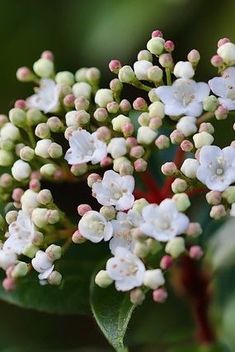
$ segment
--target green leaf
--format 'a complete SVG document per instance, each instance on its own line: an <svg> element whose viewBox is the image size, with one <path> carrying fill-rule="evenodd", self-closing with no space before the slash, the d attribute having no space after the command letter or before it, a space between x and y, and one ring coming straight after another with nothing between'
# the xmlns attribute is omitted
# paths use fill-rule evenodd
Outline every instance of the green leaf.
<svg viewBox="0 0 235 352"><path fill-rule="evenodd" d="M90 279L94 269L97 265L97 261L107 254L103 245L93 248L92 244L88 243L80 246L73 246L63 259L59 260L56 268L63 276L62 286L40 285L37 275L34 271L25 277L20 279L17 284L16 290L7 293L0 284L0 299L21 307L33 309L50 313L63 314L90 314L89 299L89 291Z"/></svg>
<svg viewBox="0 0 235 352"><path fill-rule="evenodd" d="M128 325L135 307L130 301L128 294L121 293L116 291L113 287L109 287L105 289L102 289L97 286L94 281L94 276L91 283L90 292L90 298L91 308L95 319L98 325L105 336L109 342L114 348L118 352L122 352L129 351L125 347L123 342Z"/></svg>

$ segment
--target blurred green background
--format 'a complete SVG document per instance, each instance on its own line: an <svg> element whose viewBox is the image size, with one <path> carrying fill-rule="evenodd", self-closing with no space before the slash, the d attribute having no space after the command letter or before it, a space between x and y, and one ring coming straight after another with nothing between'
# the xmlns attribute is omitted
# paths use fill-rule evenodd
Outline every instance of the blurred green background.
<svg viewBox="0 0 235 352"><path fill-rule="evenodd" d="M174 40L176 44L176 59L185 59L188 51L194 48L199 50L203 59L199 66L198 78L208 79L215 72L209 63L210 57L215 53L217 39L226 36L235 39L235 0L229 0L118 0L94 0L90 1L62 0L53 1L45 0L0 0L0 113L6 113L13 104L15 99L31 94L31 86L22 84L16 81L15 74L17 68L24 65L31 66L43 50L50 49L55 53L57 70L74 70L82 66L96 66L102 70L102 85L107 85L111 75L106 67L110 59L117 58L127 65L135 61L137 52L144 47L153 29L160 29L165 33L165 38ZM1 302L0 307L0 351L74 351L86 352L111 351L100 334L92 319L73 316L62 317L20 309ZM193 329L191 325L189 310L184 303L173 299L167 306L158 308L151 306L138 312L134 318L129 339L134 346L133 351L152 352L177 351L194 352L194 346L187 350L180 347L178 335L187 334L186 340L193 341ZM216 351L235 351L234 331L235 321L235 291L231 290L230 294L215 307L220 325L221 340L227 347L220 345ZM235 278L233 250L229 268L224 270L222 281L229 287L234 287ZM162 341L162 336L173 346L168 349L168 344ZM173 317L170 315L178 307ZM142 321L146 313L146 322Z"/></svg>

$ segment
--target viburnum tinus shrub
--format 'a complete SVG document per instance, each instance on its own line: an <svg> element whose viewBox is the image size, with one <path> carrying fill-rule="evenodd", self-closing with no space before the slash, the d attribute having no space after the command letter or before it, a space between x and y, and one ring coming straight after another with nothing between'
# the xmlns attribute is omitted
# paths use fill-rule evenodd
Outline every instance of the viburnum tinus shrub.
<svg viewBox="0 0 235 352"><path fill-rule="evenodd" d="M1 297L8 301L28 307L62 313L90 313L88 302L100 328L117 351L126 351L123 340L133 310L145 300L153 300L157 305L168 301L168 292L175 283L168 279L177 267L178 273L178 285L192 300L198 328L198 341L202 344L214 344L215 336L207 315L209 296L207 289L209 276L204 275L202 258L206 247L201 239L209 219L219 220L235 215L235 141L228 141L224 149L214 144L214 120L225 120L235 108L235 45L225 38L218 42L217 54L212 57L211 63L217 70L217 75L207 82L197 82L194 77L201 56L197 50L192 50L188 53L187 60L174 63L173 54L175 47L171 40L165 40L160 31L154 31L146 49L140 51L133 66L122 65L118 60L112 60L109 65L110 70L116 75L107 88L99 88L100 71L96 68L81 68L74 74L68 71L56 72L52 53L46 50L33 65L33 70L23 66L17 70L17 79L23 82L34 82L35 92L28 98L17 100L7 115L0 115L0 164L3 171L0 178L0 194L2 203L0 265L2 272L2 284ZM77 210L76 217L57 204L53 192L55 186L67 204L71 196L62 190L65 183L70 185L73 192L72 207ZM135 86L136 98L131 103L123 94L123 85ZM88 204L79 191L86 182L95 201ZM201 224L196 215L201 210L208 215L206 223Z"/></svg>

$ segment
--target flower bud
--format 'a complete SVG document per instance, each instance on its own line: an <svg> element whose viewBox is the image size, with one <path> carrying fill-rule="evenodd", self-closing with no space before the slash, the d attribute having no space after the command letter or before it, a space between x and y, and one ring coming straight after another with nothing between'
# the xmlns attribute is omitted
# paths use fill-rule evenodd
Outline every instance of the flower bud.
<svg viewBox="0 0 235 352"><path fill-rule="evenodd" d="M228 116L229 111L224 107L222 105L218 106L218 107L215 112L215 116L217 120L223 120L227 118Z"/></svg>
<svg viewBox="0 0 235 352"><path fill-rule="evenodd" d="M55 165L51 163L48 163L44 165L40 168L40 172L42 176L48 177L52 177L55 173L57 170L57 169L56 165Z"/></svg>
<svg viewBox="0 0 235 352"><path fill-rule="evenodd" d="M73 94L76 98L83 97L89 100L92 92L92 88L88 83L84 82L78 82L80 83L75 83L72 88L72 92Z"/></svg>
<svg viewBox="0 0 235 352"><path fill-rule="evenodd" d="M0 166L1 166L5 167L10 166L12 165L14 161L13 154L9 151L4 150L0 150Z"/></svg>
<svg viewBox="0 0 235 352"><path fill-rule="evenodd" d="M113 95L112 90L108 89L99 89L96 93L95 98L95 102L98 106L103 107L103 108L107 106L107 104L113 101Z"/></svg>
<svg viewBox="0 0 235 352"><path fill-rule="evenodd" d="M185 193L178 193L180 194L175 194L172 198L176 204L176 207L178 211L183 212L187 210L190 206L191 205L190 200L187 194Z"/></svg>
<svg viewBox="0 0 235 352"><path fill-rule="evenodd" d="M163 274L161 270L162 269L157 269L153 270L146 270L144 276L144 285L154 290L158 288L163 285L164 285L165 281Z"/></svg>
<svg viewBox="0 0 235 352"><path fill-rule="evenodd" d="M109 276L106 270L102 270L97 273L95 278L95 282L99 287L104 288L105 288L111 285L113 281Z"/></svg>
<svg viewBox="0 0 235 352"><path fill-rule="evenodd" d="M194 49L190 51L187 56L188 61L195 66L196 65L197 65L200 60L200 54L198 50Z"/></svg>
<svg viewBox="0 0 235 352"><path fill-rule="evenodd" d="M14 108L9 111L9 119L12 124L18 127L25 127L26 123L26 115L25 111L19 108Z"/></svg>
<svg viewBox="0 0 235 352"><path fill-rule="evenodd" d="M142 126L148 126L150 121L150 118L149 113L145 112L143 113L141 113L138 118L138 123Z"/></svg>
<svg viewBox="0 0 235 352"><path fill-rule="evenodd" d="M33 244L30 244L28 245L23 249L22 254L23 254L29 258L34 258L35 255L39 249L38 248L38 247Z"/></svg>
<svg viewBox="0 0 235 352"><path fill-rule="evenodd" d="M110 71L117 74L121 68L122 66L120 61L118 60L111 60L109 64L109 67Z"/></svg>
<svg viewBox="0 0 235 352"><path fill-rule="evenodd" d="M141 97L139 97L135 99L133 103L133 108L137 111L146 111L147 109L147 102Z"/></svg>
<svg viewBox="0 0 235 352"><path fill-rule="evenodd" d="M181 254L185 252L185 243L184 238L180 237L176 237L172 239L166 244L166 245L165 249L166 253L170 254L173 258L176 258L180 256Z"/></svg>
<svg viewBox="0 0 235 352"><path fill-rule="evenodd" d="M176 126L179 131L183 133L183 135L187 137L193 134L197 131L196 123L196 119L195 117L187 116L183 116L179 121Z"/></svg>
<svg viewBox="0 0 235 352"><path fill-rule="evenodd" d="M161 166L161 170L164 175L167 176L173 176L177 174L178 172L177 166L176 166L174 162L167 162Z"/></svg>
<svg viewBox="0 0 235 352"><path fill-rule="evenodd" d="M136 241L134 245L133 253L138 257L141 258L145 258L149 253L149 249L146 243L144 242Z"/></svg>
<svg viewBox="0 0 235 352"><path fill-rule="evenodd" d="M217 53L223 60L227 65L231 66L235 64L235 46L233 43L229 42L228 42L226 43L225 43L218 48Z"/></svg>
<svg viewBox="0 0 235 352"><path fill-rule="evenodd" d="M198 170L199 164L198 160L190 158L186 158L188 159L185 159L181 167L181 172L187 177L192 179L196 178L197 168Z"/></svg>
<svg viewBox="0 0 235 352"><path fill-rule="evenodd" d="M40 138L43 139L49 138L50 136L50 129L48 125L49 124L43 123L41 123L37 125L35 129L35 135Z"/></svg>
<svg viewBox="0 0 235 352"><path fill-rule="evenodd" d="M10 292L10 291L14 291L16 287L16 284L15 279L14 279L10 277L7 277L3 279L2 284L3 287L5 291Z"/></svg>
<svg viewBox="0 0 235 352"><path fill-rule="evenodd" d="M185 61L181 61L177 62L174 68L174 75L178 78L191 79L194 75L195 73L191 62Z"/></svg>
<svg viewBox="0 0 235 352"><path fill-rule="evenodd" d="M17 79L22 82L29 82L33 81L35 77L32 71L27 67L19 67L21 68L17 69L16 76Z"/></svg>
<svg viewBox="0 0 235 352"><path fill-rule="evenodd" d="M160 264L160 268L163 270L168 270L173 264L173 259L172 257L168 255L164 255L161 259Z"/></svg>
<svg viewBox="0 0 235 352"><path fill-rule="evenodd" d="M113 92L118 93L122 90L123 86L122 82L118 79L116 78L112 80L111 80L109 84L110 88Z"/></svg>
<svg viewBox="0 0 235 352"><path fill-rule="evenodd" d="M163 149L169 148L170 144L170 140L167 136L163 135L161 135L155 140L155 144L158 148L158 149L162 150Z"/></svg>
<svg viewBox="0 0 235 352"><path fill-rule="evenodd" d="M11 175L6 173L5 173L1 175L0 178L0 187L4 188L8 188L12 186L13 182L13 179Z"/></svg>
<svg viewBox="0 0 235 352"><path fill-rule="evenodd" d="M125 138L121 137L115 137L117 138L112 138L108 145L108 149L107 147L108 153L110 153L111 154L112 158L116 159L126 154L127 153L127 149L126 142Z"/></svg>
<svg viewBox="0 0 235 352"><path fill-rule="evenodd" d="M2 139L8 139L14 141L16 141L20 139L20 133L18 128L11 123L6 123L1 129L0 134Z"/></svg>
<svg viewBox="0 0 235 352"><path fill-rule="evenodd" d="M55 116L52 116L54 117L50 117L47 121L47 125L49 126L51 132L57 133L58 132L62 132L63 130L63 124L59 118Z"/></svg>
<svg viewBox="0 0 235 352"><path fill-rule="evenodd" d="M75 108L77 111L82 110L88 111L87 110L89 109L90 103L88 99L87 99L83 96L78 96L74 101Z"/></svg>
<svg viewBox="0 0 235 352"><path fill-rule="evenodd" d="M30 126L35 126L42 122L45 122L45 117L41 112L40 110L32 108L33 109L29 109L26 114L27 118L27 121Z"/></svg>
<svg viewBox="0 0 235 352"><path fill-rule="evenodd" d="M122 126L126 123L127 123L131 122L130 118L124 115L119 115L113 119L112 120L113 129L114 131L121 132L122 130Z"/></svg>
<svg viewBox="0 0 235 352"><path fill-rule="evenodd" d="M87 240L80 234L81 233L77 230L73 233L72 238L73 243L77 244L81 244L85 242Z"/></svg>
<svg viewBox="0 0 235 352"><path fill-rule="evenodd" d="M164 303L166 300L168 296L168 295L167 291L163 288L159 288L155 290L154 289L152 296L153 294L153 301L157 303Z"/></svg>
<svg viewBox="0 0 235 352"><path fill-rule="evenodd" d="M208 204L213 205L218 205L220 204L222 199L222 195L221 192L217 191L211 191L206 194L206 199L208 203Z"/></svg>
<svg viewBox="0 0 235 352"><path fill-rule="evenodd" d="M71 169L71 173L75 176L81 176L85 174L88 170L88 165L86 163L82 163L80 164L72 165L70 171Z"/></svg>
<svg viewBox="0 0 235 352"><path fill-rule="evenodd" d="M56 159L60 158L63 154L63 150L61 146L61 145L58 144L53 142L54 143L51 143L48 149L49 156L54 159Z"/></svg>
<svg viewBox="0 0 235 352"><path fill-rule="evenodd" d="M166 51L172 53L170 52L174 51L175 47L175 45L173 41L169 40L167 40L164 45L164 47Z"/></svg>
<svg viewBox="0 0 235 352"><path fill-rule="evenodd" d="M173 65L173 59L171 54L169 53L164 53L159 56L159 63L160 63L162 67L167 68L171 68Z"/></svg>
<svg viewBox="0 0 235 352"><path fill-rule="evenodd" d="M66 95L63 99L63 103L65 107L69 108L73 108L75 106L74 101L75 103L75 96L73 94L70 94Z"/></svg>
<svg viewBox="0 0 235 352"><path fill-rule="evenodd" d="M102 215L109 221L115 218L116 212L114 207L112 206L102 206L100 210L100 214Z"/></svg>
<svg viewBox="0 0 235 352"><path fill-rule="evenodd" d="M195 246L191 246L189 250L189 257L196 260L202 259L201 258L203 255L203 251L201 247L197 245L193 245Z"/></svg>
<svg viewBox="0 0 235 352"><path fill-rule="evenodd" d="M120 170L123 165L126 166L126 165L130 165L132 163L125 157L117 157L119 158L115 158L115 160L113 162L113 167L114 171L119 172L120 174Z"/></svg>
<svg viewBox="0 0 235 352"><path fill-rule="evenodd" d="M53 263L56 260L60 259L62 252L62 250L60 246L53 244L52 244L45 250L47 251L45 251L48 256Z"/></svg>
<svg viewBox="0 0 235 352"><path fill-rule="evenodd" d="M53 202L53 198L50 190L46 189L44 189L40 191L37 196L37 200L40 204L45 205L47 205Z"/></svg>
<svg viewBox="0 0 235 352"><path fill-rule="evenodd" d="M31 168L29 164L21 160L17 160L13 165L11 169L12 175L17 181L23 181L29 178L29 177L31 173Z"/></svg>
<svg viewBox="0 0 235 352"><path fill-rule="evenodd" d="M162 119L159 117L152 117L150 120L148 127L154 130L156 130L162 126Z"/></svg>
<svg viewBox="0 0 235 352"><path fill-rule="evenodd" d="M5 217L7 224L11 224L12 222L16 221L18 214L18 212L14 210L10 211L7 212Z"/></svg>
<svg viewBox="0 0 235 352"><path fill-rule="evenodd" d="M219 55L215 55L211 58L210 62L211 60L211 64L215 67L219 67L218 68L222 66L224 63L222 57L219 56Z"/></svg>
<svg viewBox="0 0 235 352"><path fill-rule="evenodd" d="M137 136L137 140L139 144L143 144L148 145L152 143L153 142L157 135L157 133L150 128L146 126L142 126L138 129Z"/></svg>
<svg viewBox="0 0 235 352"><path fill-rule="evenodd" d="M142 172L146 171L148 165L147 161L142 158L138 158L140 159L135 160L134 164L134 168L136 172Z"/></svg>
<svg viewBox="0 0 235 352"><path fill-rule="evenodd" d="M162 81L163 77L163 71L160 67L156 66L153 66L149 68L147 72L147 77L149 80L157 83Z"/></svg>
<svg viewBox="0 0 235 352"><path fill-rule="evenodd" d="M104 108L97 108L94 113L94 117L97 121L102 122L104 122L108 117L108 113L106 109Z"/></svg>
<svg viewBox="0 0 235 352"><path fill-rule="evenodd" d="M191 141L187 140L183 140L180 145L180 148L185 152L191 152L193 150L194 146Z"/></svg>
<svg viewBox="0 0 235 352"><path fill-rule="evenodd" d="M186 181L180 178L177 178L172 182L171 187L172 191L175 193L181 193L185 191L187 189L188 185Z"/></svg>
<svg viewBox="0 0 235 352"><path fill-rule="evenodd" d="M137 289L133 289L130 293L130 300L132 304L137 305L141 305L143 302L145 298L145 294L144 293L140 288L135 288Z"/></svg>
<svg viewBox="0 0 235 352"><path fill-rule="evenodd" d="M150 39L147 44L147 49L153 54L158 55L162 54L162 53L164 49L164 44L165 42L163 38L159 37L154 37Z"/></svg>
<svg viewBox="0 0 235 352"><path fill-rule="evenodd" d="M118 103L113 101L113 102L107 104L107 108L106 106L108 112L112 114L116 114L119 110L119 105Z"/></svg>
<svg viewBox="0 0 235 352"><path fill-rule="evenodd" d="M26 276L29 271L29 267L27 263L23 262L20 262L17 264L16 265L12 271L11 276L12 277L15 279L17 278Z"/></svg>
<svg viewBox="0 0 235 352"><path fill-rule="evenodd" d="M48 223L53 225L54 224L58 222L59 222L60 218L60 215L58 210L54 209L49 209L47 213L47 219Z"/></svg>
<svg viewBox="0 0 235 352"><path fill-rule="evenodd" d="M14 106L16 108L20 108L18 109L25 110L27 108L27 104L25 100L21 99L19 99L15 101Z"/></svg>
<svg viewBox="0 0 235 352"><path fill-rule="evenodd" d="M201 123L199 128L199 132L203 132L204 131L210 133L208 134L213 134L214 132L214 128L212 124L208 122L204 122L202 123Z"/></svg>
<svg viewBox="0 0 235 352"><path fill-rule="evenodd" d="M145 151L143 147L141 146L135 146L131 148L130 151L130 156L137 159L142 157L144 155Z"/></svg>
<svg viewBox="0 0 235 352"><path fill-rule="evenodd" d="M49 50L46 50L42 52L41 57L41 58L46 59L52 61L54 61L54 57L53 53Z"/></svg>
<svg viewBox="0 0 235 352"><path fill-rule="evenodd" d="M25 161L29 161L28 162L32 160L34 157L34 150L31 148L27 146L23 147L20 151L20 158Z"/></svg>
<svg viewBox="0 0 235 352"><path fill-rule="evenodd" d="M55 79L56 83L62 85L67 85L72 86L74 82L74 76L71 72L67 71L61 71L56 74Z"/></svg>
<svg viewBox="0 0 235 352"><path fill-rule="evenodd" d="M136 80L136 76L133 70L130 66L126 65L119 70L118 76L119 80L123 83L132 83Z"/></svg>
<svg viewBox="0 0 235 352"><path fill-rule="evenodd" d="M152 67L153 66L152 63L146 60L139 60L141 61L136 61L134 64L134 71L136 76L138 80L148 80L148 69Z"/></svg>
<svg viewBox="0 0 235 352"><path fill-rule="evenodd" d="M170 139L172 144L179 144L185 139L185 135L180 131L176 129L176 130L173 131L170 135Z"/></svg>
<svg viewBox="0 0 235 352"><path fill-rule="evenodd" d="M235 201L235 186L231 186L229 187L222 193L222 197L230 204L234 203Z"/></svg>
<svg viewBox="0 0 235 352"><path fill-rule="evenodd" d="M204 132L196 133L193 137L193 139L195 147L198 149L206 145L211 145L213 143L214 139L214 137L210 134L207 132L206 132L202 131Z"/></svg>
<svg viewBox="0 0 235 352"><path fill-rule="evenodd" d="M158 117L162 119L163 119L165 115L164 108L164 104L158 101L157 101L153 103L149 106L149 114L150 118L154 117Z"/></svg>
<svg viewBox="0 0 235 352"><path fill-rule="evenodd" d="M47 215L47 211L49 211L45 208L34 208L32 212L32 220L35 225L39 228L43 228L48 225Z"/></svg>
<svg viewBox="0 0 235 352"><path fill-rule="evenodd" d="M119 107L121 112L126 113L130 111L132 107L131 106L130 102L126 99L124 99L120 101Z"/></svg>
<svg viewBox="0 0 235 352"><path fill-rule="evenodd" d="M100 175L95 173L92 173L88 175L87 179L87 183L90 188L92 187L94 183L99 181L101 180L101 176Z"/></svg>
<svg viewBox="0 0 235 352"><path fill-rule="evenodd" d="M220 204L218 205L216 205L212 206L210 213L210 215L213 219L218 220L226 216L226 210L224 206L225 205Z"/></svg>
<svg viewBox="0 0 235 352"><path fill-rule="evenodd" d="M217 108L219 104L218 98L213 95L209 95L211 96L206 97L203 102L203 108L205 111L214 112Z"/></svg>
<svg viewBox="0 0 235 352"><path fill-rule="evenodd" d="M78 214L81 216L85 215L85 213L93 209L89 206L91 205L85 204L80 204L77 208Z"/></svg>
<svg viewBox="0 0 235 352"><path fill-rule="evenodd" d="M54 73L54 65L52 61L51 60L43 59L45 58L41 58L35 62L33 66L33 69L36 74L40 77L45 78L50 78Z"/></svg>
<svg viewBox="0 0 235 352"><path fill-rule="evenodd" d="M62 279L62 275L57 271L52 271L52 272L47 279L48 283L51 285L59 286L61 283Z"/></svg>
<svg viewBox="0 0 235 352"><path fill-rule="evenodd" d="M44 140L39 140L36 145L35 149L35 153L36 155L46 159L47 158L50 156L48 151L50 146L52 143L53 142L49 139L42 139Z"/></svg>

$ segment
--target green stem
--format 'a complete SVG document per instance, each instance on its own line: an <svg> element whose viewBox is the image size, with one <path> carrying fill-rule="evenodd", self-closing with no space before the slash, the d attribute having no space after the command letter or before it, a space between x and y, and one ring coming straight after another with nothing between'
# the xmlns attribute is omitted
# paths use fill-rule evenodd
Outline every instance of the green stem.
<svg viewBox="0 0 235 352"><path fill-rule="evenodd" d="M203 122L204 122L208 121L214 117L214 112L207 112L205 113L198 118L197 123L197 125L199 125Z"/></svg>
<svg viewBox="0 0 235 352"><path fill-rule="evenodd" d="M168 68L165 69L166 75L167 85L172 85L171 72L172 71Z"/></svg>
<svg viewBox="0 0 235 352"><path fill-rule="evenodd" d="M32 148L34 149L36 145L36 143L33 132L31 126L28 126L27 131L30 143Z"/></svg>

